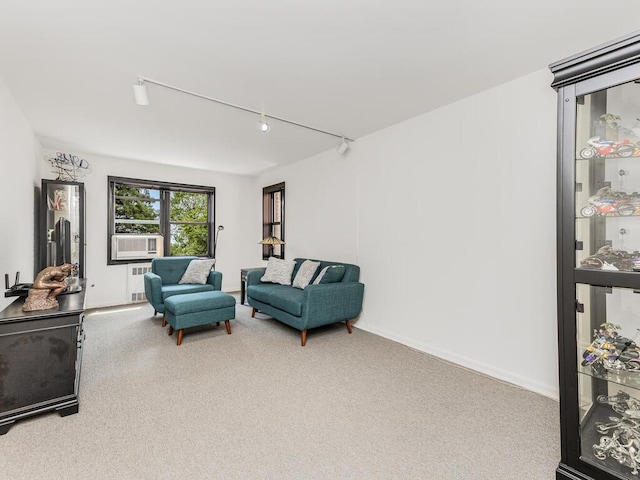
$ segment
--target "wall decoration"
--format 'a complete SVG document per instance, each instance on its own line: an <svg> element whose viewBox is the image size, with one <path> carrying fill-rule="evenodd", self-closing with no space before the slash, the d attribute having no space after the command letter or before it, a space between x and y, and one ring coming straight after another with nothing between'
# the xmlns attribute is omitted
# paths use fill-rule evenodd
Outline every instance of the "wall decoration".
<svg viewBox="0 0 640 480"><path fill-rule="evenodd" d="M91 172L89 164L87 160L83 159L76 155L68 153L56 152L55 155L48 154L44 156L45 161L49 162L53 168L52 172L58 175L57 176L56 180L69 181L75 181L87 175Z"/></svg>

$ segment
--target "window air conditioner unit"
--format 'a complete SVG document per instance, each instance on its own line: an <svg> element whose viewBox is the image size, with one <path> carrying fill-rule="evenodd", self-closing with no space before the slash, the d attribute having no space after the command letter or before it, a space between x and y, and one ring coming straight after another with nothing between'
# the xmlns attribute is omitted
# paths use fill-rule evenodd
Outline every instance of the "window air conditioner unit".
<svg viewBox="0 0 640 480"><path fill-rule="evenodd" d="M144 259L159 257L163 256L163 237L159 235L118 234L112 236L112 260L121 260Z"/></svg>

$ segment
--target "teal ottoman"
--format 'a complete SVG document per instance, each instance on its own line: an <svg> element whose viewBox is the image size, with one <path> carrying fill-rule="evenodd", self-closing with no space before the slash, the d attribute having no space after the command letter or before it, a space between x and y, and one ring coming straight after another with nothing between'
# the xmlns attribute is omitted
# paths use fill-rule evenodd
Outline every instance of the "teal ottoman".
<svg viewBox="0 0 640 480"><path fill-rule="evenodd" d="M234 297L221 291L207 291L195 293L177 295L169 297L165 300L165 317L170 326L168 334L172 335L174 330L177 330L177 346L182 343L184 329L216 322L225 321L227 333L232 334L229 321L235 318L235 308L236 302Z"/></svg>

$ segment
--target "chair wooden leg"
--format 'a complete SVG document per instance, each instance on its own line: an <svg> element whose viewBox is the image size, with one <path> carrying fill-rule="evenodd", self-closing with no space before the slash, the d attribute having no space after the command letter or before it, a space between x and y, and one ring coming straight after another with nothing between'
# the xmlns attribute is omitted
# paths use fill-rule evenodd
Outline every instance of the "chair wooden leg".
<svg viewBox="0 0 640 480"><path fill-rule="evenodd" d="M346 326L349 334L353 333L352 332L352 327L351 322L350 320L346 320Z"/></svg>
<svg viewBox="0 0 640 480"><path fill-rule="evenodd" d="M168 335L170 336L172 335L174 330L172 326L170 324L168 331Z"/></svg>
<svg viewBox="0 0 640 480"><path fill-rule="evenodd" d="M306 344L307 332L307 330L304 330L302 331L301 332L301 345L303 348Z"/></svg>
<svg viewBox="0 0 640 480"><path fill-rule="evenodd" d="M230 321L228 320L226 320L225 323L225 325L227 333L228 334L230 335L231 333Z"/></svg>
<svg viewBox="0 0 640 480"><path fill-rule="evenodd" d="M163 314L162 322L161 326L164 327L165 327L167 323L166 320L166 314L167 313Z"/></svg>
<svg viewBox="0 0 640 480"><path fill-rule="evenodd" d="M257 310L256 308L252 308L251 318L252 316L252 318L255 317L256 312L257 314Z"/></svg>
<svg viewBox="0 0 640 480"><path fill-rule="evenodd" d="M183 336L183 329L181 329L177 331L177 345L180 346L182 342Z"/></svg>

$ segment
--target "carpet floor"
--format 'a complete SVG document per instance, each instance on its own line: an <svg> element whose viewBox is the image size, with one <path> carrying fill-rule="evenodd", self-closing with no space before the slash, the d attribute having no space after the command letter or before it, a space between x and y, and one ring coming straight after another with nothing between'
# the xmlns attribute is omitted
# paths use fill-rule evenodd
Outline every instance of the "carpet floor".
<svg viewBox="0 0 640 480"><path fill-rule="evenodd" d="M367 479L552 479L560 457L558 406L556 401L452 365L357 328L349 336L343 323L310 331L306 347L300 347L300 333L264 315L250 318L251 307L238 305L236 319L231 322L232 334L227 336L224 324L188 330L179 348L148 304L87 311L78 414L62 417L52 412L17 422L0 440L0 478L16 480L61 479Z"/></svg>

